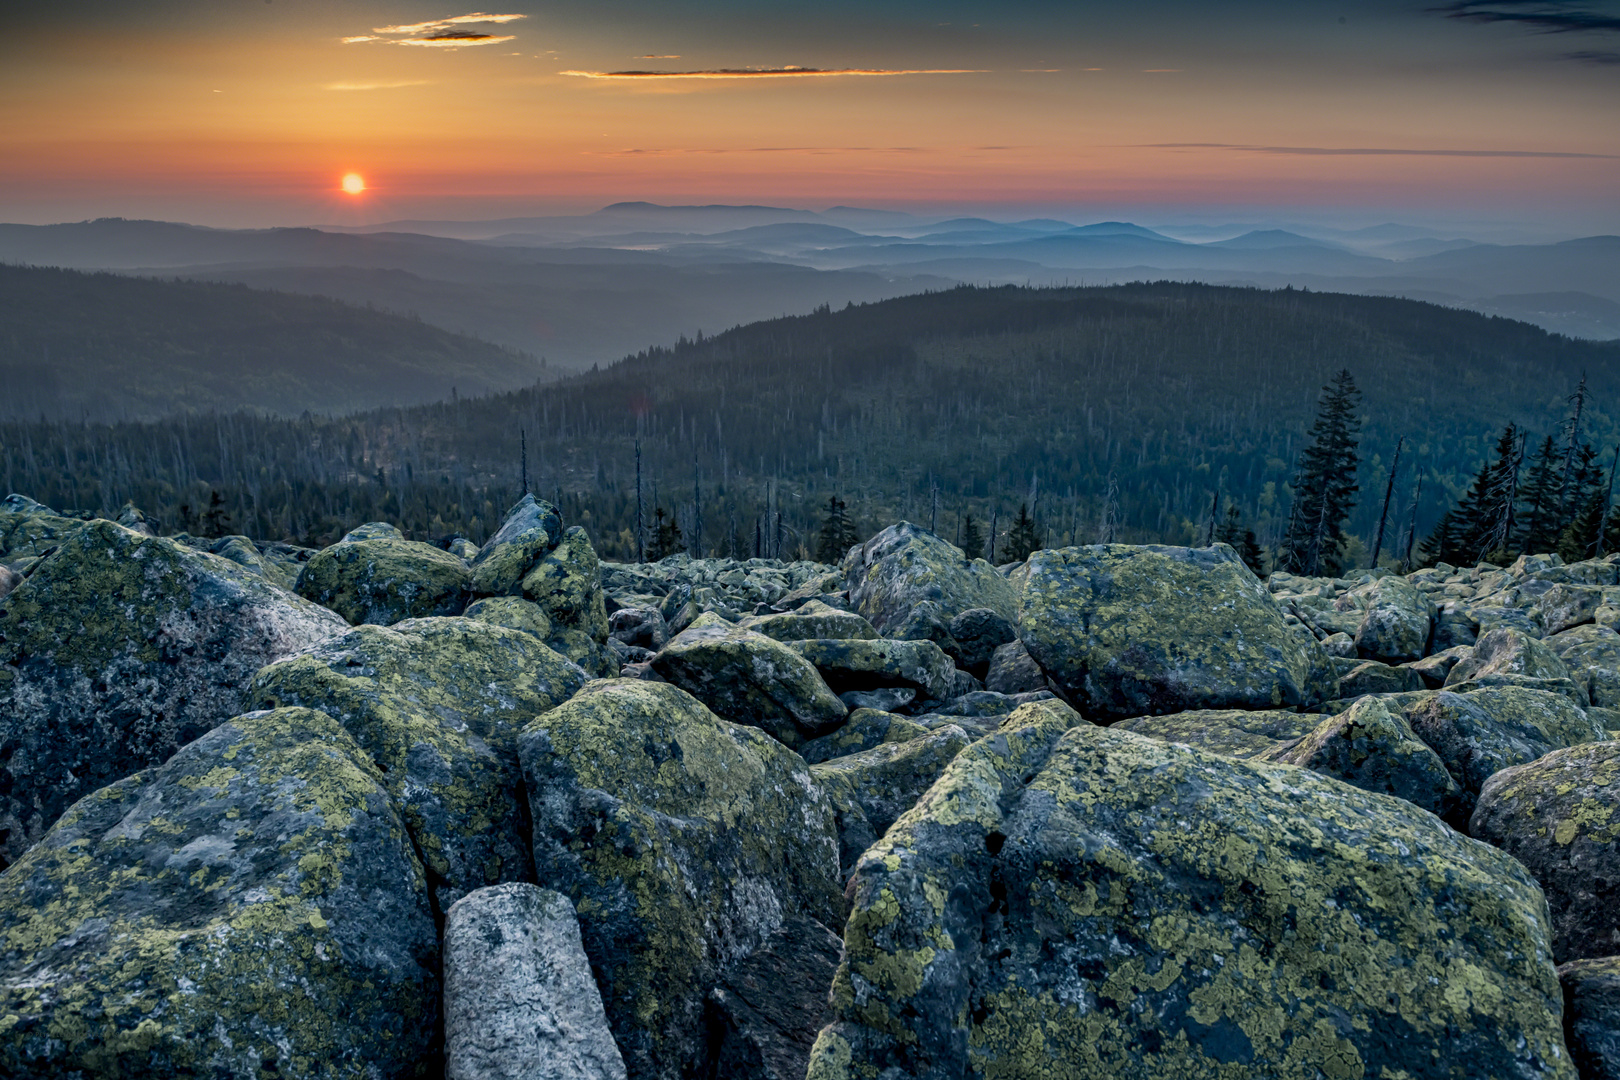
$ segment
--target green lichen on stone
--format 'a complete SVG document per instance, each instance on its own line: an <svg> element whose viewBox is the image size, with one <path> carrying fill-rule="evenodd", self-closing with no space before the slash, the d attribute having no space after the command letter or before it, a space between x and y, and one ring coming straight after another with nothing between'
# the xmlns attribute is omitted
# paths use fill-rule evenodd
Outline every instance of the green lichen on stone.
<svg viewBox="0 0 1620 1080"><path fill-rule="evenodd" d="M183 749L163 765L80 799L42 841L0 878L0 1074L15 1078L232 1076L331 1077L424 1076L437 1015L437 941L421 870L374 766L334 720L309 710L293 709L236 717Z"/></svg>
<svg viewBox="0 0 1620 1080"><path fill-rule="evenodd" d="M1209 548L1103 545L1035 552L1015 579L1022 592L1018 620L1025 649L1046 674L1081 712L1101 722L1197 709L1266 709L1307 707L1335 695L1336 678L1325 654L1314 642L1290 632L1274 599L1228 546L1219 544Z"/></svg>
<svg viewBox="0 0 1620 1080"><path fill-rule="evenodd" d="M1620 742L1603 741L1556 750L1532 762L1499 771L1486 782L1469 825L1469 834L1502 848L1526 866L1545 890L1552 913L1555 957L1559 962L1620 954L1620 925L1616 919L1611 883L1620 879Z"/></svg>
<svg viewBox="0 0 1620 1080"><path fill-rule="evenodd" d="M1253 758L1291 748L1317 728L1322 719L1319 715L1276 710L1256 711L1232 710L1193 710L1161 716L1143 717L1119 722L1116 727L1149 737L1190 746L1209 752L1240 758Z"/></svg>
<svg viewBox="0 0 1620 1080"><path fill-rule="evenodd" d="M739 622L739 626L783 642L817 639L856 639L873 640L879 636L872 624L859 614L832 607L818 600L810 600L793 611L746 617Z"/></svg>
<svg viewBox="0 0 1620 1080"><path fill-rule="evenodd" d="M259 707L300 706L320 709L341 723L378 766L426 863L441 911L466 892L486 885L529 879L532 872L516 737L527 723L573 695L586 681L584 674L532 635L472 619L438 618L406 621L391 627L361 626L310 651L264 668L253 680L250 697Z"/></svg>
<svg viewBox="0 0 1620 1080"><path fill-rule="evenodd" d="M299 575L295 590L305 598L333 610L351 624L389 625L410 618L460 614L467 602L470 573L460 558L427 544L392 538L346 539L312 556Z"/></svg>
<svg viewBox="0 0 1620 1080"><path fill-rule="evenodd" d="M466 618L501 626L531 634L545 641L553 634L550 620L539 605L516 596L498 596L478 600L469 605L464 614Z"/></svg>
<svg viewBox="0 0 1620 1080"><path fill-rule="evenodd" d="M31 499L15 494L0 502L0 561L13 564L24 558L41 556L84 528L87 523L82 519L60 515Z"/></svg>
<svg viewBox="0 0 1620 1080"><path fill-rule="evenodd" d="M850 712L848 721L832 733L803 744L797 749L807 762L813 764L871 749L886 743L902 743L928 734L928 728L909 718L896 714L868 708L859 708Z"/></svg>
<svg viewBox="0 0 1620 1080"><path fill-rule="evenodd" d="M0 861L14 859L82 795L168 758L175 750L244 708L246 684L262 664L340 633L344 624L331 613L265 581L261 575L223 558L99 520L80 524L0 605L0 742L8 750L0 765Z"/></svg>
<svg viewBox="0 0 1620 1080"><path fill-rule="evenodd" d="M954 545L910 522L901 522L882 531L849 554L844 563L850 604L882 634L894 636L922 635L924 622L942 627L962 611L985 607L1013 621L1018 600L1006 578L982 558L970 558ZM934 604L928 620L912 620L913 612L922 604ZM914 629L902 635L901 628L909 622Z"/></svg>
<svg viewBox="0 0 1620 1080"><path fill-rule="evenodd" d="M693 695L721 718L762 729L788 747L825 734L844 722L849 712L825 682L812 663L787 644L730 624L714 613L705 613L668 643L651 663L661 677Z"/></svg>
<svg viewBox="0 0 1620 1080"><path fill-rule="evenodd" d="M532 722L519 741L534 827L534 857L538 883L568 895L578 911L586 951L597 974L611 1025L632 1077L675 1079L704 1060L703 999L725 970L757 948L787 918L800 915L835 924L840 911L836 833L829 805L801 759L755 728L726 723L690 695L669 684L623 679L592 682L573 699Z"/></svg>
<svg viewBox="0 0 1620 1080"><path fill-rule="evenodd" d="M542 606L555 629L564 628L580 631L599 644L607 640L608 627L599 559L584 529L576 526L567 529L556 547L544 556L521 581L522 595Z"/></svg>
<svg viewBox="0 0 1620 1080"><path fill-rule="evenodd" d="M950 657L935 642L914 640L808 639L789 642L790 647L810 661L835 693L891 686L911 687L917 690L922 699L942 700L950 697L955 667Z"/></svg>
<svg viewBox="0 0 1620 1080"><path fill-rule="evenodd" d="M480 550L471 567L471 587L474 594L480 596L520 595L524 580L540 559L555 549L563 533L561 518L554 506L526 493L523 498L509 511L501 527Z"/></svg>
<svg viewBox="0 0 1620 1080"><path fill-rule="evenodd" d="M818 1080L870 1077L1250 1078L1397 1077L1575 1077L1562 1041L1560 992L1552 966L1545 900L1522 866L1397 799L1370 794L1299 768L1222 757L1112 729L1020 726L1017 712L999 732L968 747L916 805L861 859L852 881L853 907L832 995L837 1019L818 1039L809 1074Z"/></svg>

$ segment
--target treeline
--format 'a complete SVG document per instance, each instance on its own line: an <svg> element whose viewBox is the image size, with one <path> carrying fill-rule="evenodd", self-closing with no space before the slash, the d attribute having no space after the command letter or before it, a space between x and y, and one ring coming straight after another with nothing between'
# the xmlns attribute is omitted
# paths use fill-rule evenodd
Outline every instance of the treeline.
<svg viewBox="0 0 1620 1080"><path fill-rule="evenodd" d="M834 496L857 537L903 517L1002 560L1031 538L1046 546L1103 541L1188 543L1248 537L1269 562L1289 542L1291 513L1316 496L1300 487L1323 382L1342 369L1353 370L1360 395L1350 407L1357 448L1342 527L1318 556L1364 566L1376 538L1384 484L1399 442L1401 477L1388 518L1429 531L1493 454L1486 432L1509 417L1520 429L1553 430L1584 370L1591 375L1582 439L1607 446L1618 430L1603 407L1620 389L1620 345L1563 339L1522 323L1389 298L1160 283L1085 289L964 288L760 323L643 354L560 383L507 394L337 417L192 416L148 424L0 423L0 485L62 508L114 511L127 499L174 529L214 528L309 544L327 543L363 520L389 519L420 539L459 533L481 542L525 486L558 501L570 521L587 525L608 558L632 558L652 544L705 553L814 555Z"/></svg>

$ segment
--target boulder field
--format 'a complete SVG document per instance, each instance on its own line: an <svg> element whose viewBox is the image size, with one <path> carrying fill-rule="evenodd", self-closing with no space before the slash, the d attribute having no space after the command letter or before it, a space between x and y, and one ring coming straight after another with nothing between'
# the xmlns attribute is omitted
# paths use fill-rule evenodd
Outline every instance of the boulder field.
<svg viewBox="0 0 1620 1080"><path fill-rule="evenodd" d="M526 495L482 548L458 537L429 544L374 521L320 552L242 537L159 536L134 506L109 519L55 512L17 494L0 503L0 1076L30 1077L683 1080L1186 1078L1596 1080L1620 1075L1620 557L1566 565L1555 556L1334 579L1256 578L1229 548L1106 545L1045 551L997 568L906 522L852 548L841 565L673 556L655 564L611 564L548 503Z"/></svg>

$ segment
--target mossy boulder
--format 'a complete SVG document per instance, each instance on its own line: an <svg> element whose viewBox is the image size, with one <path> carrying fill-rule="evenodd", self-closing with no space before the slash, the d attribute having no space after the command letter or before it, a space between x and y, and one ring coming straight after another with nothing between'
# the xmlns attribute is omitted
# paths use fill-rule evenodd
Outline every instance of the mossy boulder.
<svg viewBox="0 0 1620 1080"><path fill-rule="evenodd" d="M714 613L705 613L674 638L652 661L653 669L666 680L693 695L717 715L732 722L760 728L790 747L827 733L843 723L849 711L828 686L811 662L785 643L730 624Z"/></svg>
<svg viewBox="0 0 1620 1080"><path fill-rule="evenodd" d="M974 608L961 612L951 619L948 628L954 648L950 650L953 660L958 667L981 679L987 675L990 664L997 649L1018 639L1017 629L1009 619L996 611L986 608Z"/></svg>
<svg viewBox="0 0 1620 1080"><path fill-rule="evenodd" d="M1019 622L1024 647L1060 692L1087 717L1100 722L1198 709L1263 709L1309 706L1335 695L1336 680L1328 659L1316 644L1290 632L1277 605L1265 587L1227 545L1204 548L1104 545L1034 552L1024 567Z"/></svg>
<svg viewBox="0 0 1620 1080"><path fill-rule="evenodd" d="M533 602L515 596L497 596L477 600L468 606L464 613L466 618L527 633L545 641L552 636L552 627L549 619L542 608Z"/></svg>
<svg viewBox="0 0 1620 1080"><path fill-rule="evenodd" d="M0 560L10 563L25 557L40 557L83 529L87 523L83 518L64 516L25 496L13 494L0 502Z"/></svg>
<svg viewBox="0 0 1620 1080"><path fill-rule="evenodd" d="M767 614L745 618L737 625L780 641L787 642L811 639L854 639L873 640L879 637L877 631L867 619L857 614L832 607L813 598L791 612Z"/></svg>
<svg viewBox="0 0 1620 1080"><path fill-rule="evenodd" d="M1420 673L1404 666L1393 666L1377 661L1370 660L1361 662L1339 676L1338 697L1351 699L1374 694L1402 693L1427 689L1427 684Z"/></svg>
<svg viewBox="0 0 1620 1080"><path fill-rule="evenodd" d="M1481 689L1463 694L1446 691L1426 693L1401 706L1415 734L1435 751L1464 792L1463 812L1471 813L1474 799L1489 778L1501 770L1535 760L1555 750L1609 739L1601 725L1559 694L1512 686Z"/></svg>
<svg viewBox="0 0 1620 1080"><path fill-rule="evenodd" d="M261 707L302 706L320 709L341 723L377 764L424 861L440 913L463 894L482 886L532 879L530 842L517 749L518 734L532 719L571 697L586 681L585 674L530 634L463 617L405 621L392 627L362 626L307 652L264 668L252 682L252 700Z"/></svg>
<svg viewBox="0 0 1620 1080"><path fill-rule="evenodd" d="M427 1077L438 1015L437 936L419 862L375 766L335 721L307 709L240 715L184 747L163 765L101 789L76 803L37 846L0 876L0 1074L13 1078L108 1077Z"/></svg>
<svg viewBox="0 0 1620 1080"><path fill-rule="evenodd" d="M521 595L524 580L539 560L556 548L563 535L562 521L557 509L548 502L538 500L531 494L526 494L508 513L499 530L484 544L471 564L471 591L478 596Z"/></svg>
<svg viewBox="0 0 1620 1080"><path fill-rule="evenodd" d="M1148 737L1189 746L1208 752L1241 758L1255 758L1285 751L1295 746L1319 726L1323 718L1316 714L1302 714L1278 710L1256 711L1232 710L1193 710L1180 713L1121 721L1115 726Z"/></svg>
<svg viewBox="0 0 1620 1080"><path fill-rule="evenodd" d="M3 599L20 584L23 579L21 574L0 563L0 599Z"/></svg>
<svg viewBox="0 0 1620 1080"><path fill-rule="evenodd" d="M1011 695L1048 689L1045 674L1031 656L1021 641L1014 641L998 647L994 651L984 681L987 690Z"/></svg>
<svg viewBox="0 0 1620 1080"><path fill-rule="evenodd" d="M888 527L849 552L844 564L846 584L851 605L883 635L892 636L909 620L920 603L931 602L937 605L931 620L946 628L953 617L972 608L987 608L1012 621L1016 608L1016 596L1008 580L982 559L971 559L950 543L912 523L904 522Z"/></svg>
<svg viewBox="0 0 1620 1080"><path fill-rule="evenodd" d="M537 881L573 900L610 1022L631 1078L662 1078L705 1074L708 1051L702 1023L704 997L727 971L760 947L786 919L801 916L836 925L840 915L837 834L830 805L801 759L756 728L725 722L684 691L665 683L621 679L592 682L575 698L533 721L519 741L533 824Z"/></svg>
<svg viewBox="0 0 1620 1080"><path fill-rule="evenodd" d="M1357 654L1365 658L1395 664L1419 659L1426 655L1432 629L1434 609L1430 600L1403 578L1393 575L1376 579L1353 593L1359 606L1365 604L1364 613L1354 636Z"/></svg>
<svg viewBox="0 0 1620 1080"><path fill-rule="evenodd" d="M246 685L261 665L344 632L346 626L337 616L265 581L263 577L227 560L98 519L67 536L0 605L0 866L15 859L77 799L118 779L166 760L180 747L246 707Z"/></svg>
<svg viewBox="0 0 1620 1080"><path fill-rule="evenodd" d="M1541 595L1538 604L1546 634L1551 637L1572 628L1593 622L1597 610L1603 603L1603 589L1597 586L1557 583Z"/></svg>
<svg viewBox="0 0 1620 1080"><path fill-rule="evenodd" d="M394 538L346 539L311 556L300 573L295 587L298 594L339 614L351 625L389 625L411 618L460 614L468 601L469 570L462 560L431 545Z"/></svg>
<svg viewBox="0 0 1620 1080"><path fill-rule="evenodd" d="M1529 763L1502 770L1486 781L1469 824L1469 834L1502 848L1525 865L1543 887L1552 915L1555 960L1562 961L1620 955L1620 742L1607 741L1560 749Z"/></svg>
<svg viewBox="0 0 1620 1080"><path fill-rule="evenodd" d="M811 765L835 758L857 753L887 743L905 742L927 734L928 729L910 718L890 712L869 708L856 708L851 711L847 722L832 733L807 742L797 748L802 757Z"/></svg>
<svg viewBox="0 0 1620 1080"><path fill-rule="evenodd" d="M555 629L565 628L581 631L597 644L606 643L608 632L607 616L598 557L584 529L574 525L564 532L557 546L542 558L523 579L521 585L523 596L541 605Z"/></svg>
<svg viewBox="0 0 1620 1080"><path fill-rule="evenodd" d="M790 642L789 646L810 662L835 693L898 686L913 688L925 699L938 701L950 698L955 667L950 657L933 642L909 640L810 639Z"/></svg>
<svg viewBox="0 0 1620 1080"><path fill-rule="evenodd" d="M1620 1080L1620 955L1601 958L1577 960L1561 965L1558 970L1565 997L1566 1038L1569 1050L1583 1080Z"/></svg>
<svg viewBox="0 0 1620 1080"><path fill-rule="evenodd" d="M1553 651L1564 664L1573 680L1579 685L1592 705L1607 708L1620 707L1620 634L1611 628L1588 624L1569 629L1545 640L1543 644Z"/></svg>
<svg viewBox="0 0 1620 1080"><path fill-rule="evenodd" d="M841 873L849 873L859 858L928 789L956 756L972 741L962 727L951 725L902 742L891 742L811 766L811 773L833 806L839 836Z"/></svg>
<svg viewBox="0 0 1620 1080"><path fill-rule="evenodd" d="M1505 626L1492 629L1480 637L1469 656L1456 664L1447 675L1445 685L1449 687L1490 676L1515 676L1536 679L1569 679L1571 672L1549 645L1524 631Z"/></svg>
<svg viewBox="0 0 1620 1080"><path fill-rule="evenodd" d="M860 861L852 878L844 955L832 991L837 1020L820 1033L808 1080L866 1077L1129 1077L1318 1079L1325 1077L1576 1077L1562 1040L1560 990L1551 960L1545 901L1522 865L1398 799L1367 793L1303 769L1223 757L1113 729L1019 722L1017 713L995 734L973 744Z"/></svg>
<svg viewBox="0 0 1620 1080"><path fill-rule="evenodd" d="M1262 755L1265 759L1305 767L1366 791L1396 796L1461 826L1465 800L1459 787L1436 752L1418 738L1401 712L1391 711L1383 701L1369 697L1360 699L1347 712L1325 719L1296 745Z"/></svg>

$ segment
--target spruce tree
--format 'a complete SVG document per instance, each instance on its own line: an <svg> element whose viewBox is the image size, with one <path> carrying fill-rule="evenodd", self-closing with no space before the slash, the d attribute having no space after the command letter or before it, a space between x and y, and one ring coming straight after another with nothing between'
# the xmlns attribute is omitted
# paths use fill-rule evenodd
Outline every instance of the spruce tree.
<svg viewBox="0 0 1620 1080"><path fill-rule="evenodd" d="M963 525L961 548L968 559L983 558L985 545L985 538L982 530L971 514L966 514Z"/></svg>
<svg viewBox="0 0 1620 1080"><path fill-rule="evenodd" d="M1238 505L1234 502L1229 503L1225 517L1217 528L1215 539L1232 547L1248 568L1258 576L1264 576L1263 553L1253 529L1244 527Z"/></svg>
<svg viewBox="0 0 1620 1080"><path fill-rule="evenodd" d="M1288 534L1284 539L1279 564L1292 572L1313 576L1337 576L1342 570L1343 526L1355 502L1360 422L1354 411L1360 396L1349 370L1340 370L1324 389L1311 433L1312 443L1302 454L1294 483L1294 501Z"/></svg>
<svg viewBox="0 0 1620 1080"><path fill-rule="evenodd" d="M1473 556L1468 562L1490 561L1494 562L1511 561L1509 550L1515 530L1520 468L1523 452L1521 434L1517 427L1510 423L1500 436L1495 451L1496 459L1491 467L1485 488L1480 493L1473 521L1469 523L1468 544Z"/></svg>
<svg viewBox="0 0 1620 1080"><path fill-rule="evenodd" d="M1518 516L1524 524L1524 530L1516 545L1521 554L1550 553L1555 547L1561 527L1557 521L1557 510L1559 486L1559 455L1553 436L1548 434L1540 446L1522 489L1523 508Z"/></svg>
<svg viewBox="0 0 1620 1080"><path fill-rule="evenodd" d="M647 552L648 562L656 562L685 550L685 546L678 524L671 515L667 515L663 508L655 508L653 536Z"/></svg>
<svg viewBox="0 0 1620 1080"><path fill-rule="evenodd" d="M1480 507L1486 503L1491 487L1493 462L1482 463L1470 488L1442 518L1420 547L1423 565L1430 566L1440 561L1459 566L1474 566L1481 541L1480 522Z"/></svg>
<svg viewBox="0 0 1620 1080"><path fill-rule="evenodd" d="M1042 544L1033 519L1029 514L1028 503L1020 505L1019 514L1006 540L1005 557L1008 561L1021 562L1027 559L1031 553L1041 548Z"/></svg>
<svg viewBox="0 0 1620 1080"><path fill-rule="evenodd" d="M1597 451L1589 445L1582 445L1575 455L1563 499L1575 514L1559 534L1556 551L1567 562L1580 561L1592 557L1605 515L1603 500L1603 471L1597 460Z"/></svg>
<svg viewBox="0 0 1620 1080"><path fill-rule="evenodd" d="M836 566L842 562L850 547L859 542L859 537L847 512L847 504L834 494L829 497L826 516L818 537L815 557L818 562Z"/></svg>

